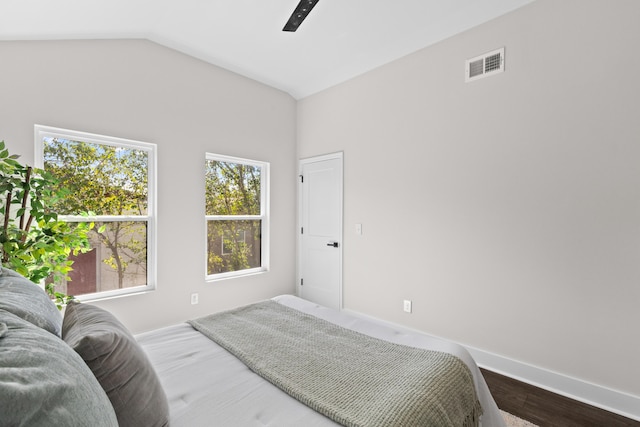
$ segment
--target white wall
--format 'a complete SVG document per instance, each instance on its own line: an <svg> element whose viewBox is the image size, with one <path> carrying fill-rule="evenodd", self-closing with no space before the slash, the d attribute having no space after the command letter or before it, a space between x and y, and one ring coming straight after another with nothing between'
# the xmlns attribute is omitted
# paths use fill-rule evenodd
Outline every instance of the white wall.
<svg viewBox="0 0 640 427"><path fill-rule="evenodd" d="M104 301L96 303L110 310L135 333L280 294L294 292L295 268L295 233L291 224L295 223L296 160L295 153L295 101L287 94L155 44L144 41L122 40L110 41L0 42L0 140L5 140L12 153L20 154L27 163L33 164L34 138L34 123L154 143L158 144L158 284L155 292ZM265 274L213 283L205 283L204 160L206 151L271 162L271 271ZM200 304L190 305L191 292L199 292Z"/></svg>
<svg viewBox="0 0 640 427"><path fill-rule="evenodd" d="M300 158L344 150L345 172L344 308L399 323L510 359L640 398L640 309L640 107L640 58L638 54L640 1L539 0L512 13L298 102L298 153ZM466 84L464 80L464 60L503 46L506 50L506 73ZM403 313L402 299L413 300L413 314ZM363 223L363 236L357 236L353 225Z"/></svg>

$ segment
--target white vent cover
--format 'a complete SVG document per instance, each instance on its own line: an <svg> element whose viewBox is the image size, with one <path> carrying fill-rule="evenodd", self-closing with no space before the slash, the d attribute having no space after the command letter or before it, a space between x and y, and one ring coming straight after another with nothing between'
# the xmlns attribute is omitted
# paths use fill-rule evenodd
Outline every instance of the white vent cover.
<svg viewBox="0 0 640 427"><path fill-rule="evenodd" d="M465 81L469 82L498 73L503 72L505 63L504 54L505 50L504 47L476 57L465 61Z"/></svg>

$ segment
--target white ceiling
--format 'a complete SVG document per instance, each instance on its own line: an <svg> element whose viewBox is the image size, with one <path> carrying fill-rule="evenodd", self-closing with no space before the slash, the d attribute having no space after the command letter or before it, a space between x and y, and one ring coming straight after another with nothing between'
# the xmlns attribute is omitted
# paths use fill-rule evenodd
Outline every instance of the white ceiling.
<svg viewBox="0 0 640 427"><path fill-rule="evenodd" d="M299 99L339 83L518 8L534 0L320 0L296 33L282 32L282 28L299 0L0 0L0 40L102 39L145 38L285 91Z"/></svg>

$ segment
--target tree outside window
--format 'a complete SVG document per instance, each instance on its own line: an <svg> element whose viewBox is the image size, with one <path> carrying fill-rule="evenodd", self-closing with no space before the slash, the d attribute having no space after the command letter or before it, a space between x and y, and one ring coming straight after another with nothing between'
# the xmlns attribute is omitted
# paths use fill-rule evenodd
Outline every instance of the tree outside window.
<svg viewBox="0 0 640 427"><path fill-rule="evenodd" d="M208 154L205 165L205 191L207 235L207 278L221 278L267 270L267 255L264 250L267 231L267 203L268 163Z"/></svg>

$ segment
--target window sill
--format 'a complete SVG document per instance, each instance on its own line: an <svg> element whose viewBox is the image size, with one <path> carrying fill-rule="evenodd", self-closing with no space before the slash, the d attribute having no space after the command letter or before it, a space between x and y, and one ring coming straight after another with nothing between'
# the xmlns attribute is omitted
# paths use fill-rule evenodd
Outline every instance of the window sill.
<svg viewBox="0 0 640 427"><path fill-rule="evenodd" d="M75 297L76 300L82 302L91 302L102 301L106 300L147 293L155 290L155 286L140 286L128 288L102 292L90 294L80 295Z"/></svg>
<svg viewBox="0 0 640 427"><path fill-rule="evenodd" d="M205 278L206 283L222 281L232 279L245 277L249 276L253 276L265 273L269 271L267 267L262 267L258 268L250 269L234 272L221 273L213 275L207 275Z"/></svg>

